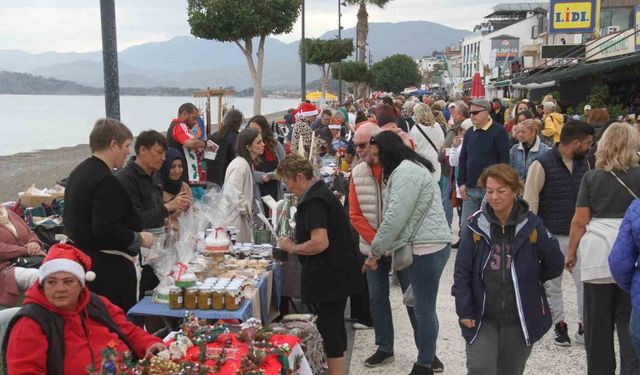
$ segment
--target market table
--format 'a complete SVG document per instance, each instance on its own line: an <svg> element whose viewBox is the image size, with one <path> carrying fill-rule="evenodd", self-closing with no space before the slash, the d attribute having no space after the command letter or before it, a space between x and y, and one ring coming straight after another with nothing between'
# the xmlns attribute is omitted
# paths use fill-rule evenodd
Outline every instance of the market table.
<svg viewBox="0 0 640 375"><path fill-rule="evenodd" d="M278 264L274 264L271 270L267 272L260 280L255 291L250 294L250 298L244 298L238 310L234 311L226 310L203 310L197 309L191 310L198 318L215 320L224 319L236 319L241 321L245 321L252 317L256 317L267 323L270 321L270 308L272 305L279 306L279 300L281 295L282 279L282 273L281 268ZM156 316L164 318L184 318L186 309L170 309L168 304L154 303L151 296L146 296L127 312L127 316ZM167 326L170 331L170 325Z"/></svg>

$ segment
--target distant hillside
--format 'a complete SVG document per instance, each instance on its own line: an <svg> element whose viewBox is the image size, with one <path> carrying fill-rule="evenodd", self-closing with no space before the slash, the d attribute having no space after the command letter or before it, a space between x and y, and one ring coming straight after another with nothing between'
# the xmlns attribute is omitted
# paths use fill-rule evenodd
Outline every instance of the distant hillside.
<svg viewBox="0 0 640 375"><path fill-rule="evenodd" d="M78 84L74 82L49 78L23 73L0 71L0 94L29 95L102 95L104 92L103 88L90 87ZM121 87L119 92L123 95L146 96L144 95L163 96L191 96L195 88L185 89L170 87L152 87L148 88L132 87Z"/></svg>
<svg viewBox="0 0 640 375"><path fill-rule="evenodd" d="M128 48L119 53L120 82L122 86L139 87L167 86L172 87L232 86L240 89L252 86L245 57L234 43L227 43L198 39L191 36L180 36L164 42L154 42ZM440 50L463 38L468 32L425 21L411 21L396 23L370 23L368 43L373 63L396 53L406 54L416 58L430 54L434 50ZM54 53L30 54L22 51L0 50L0 70L12 71L76 82L85 86L101 87L103 83L101 52L81 53ZM263 84L264 89L297 88L300 82L300 66L298 54L298 42L288 44L273 38L267 38L265 46L265 65ZM314 66L307 66L307 80L311 82L320 78L319 69ZM355 27L341 31L345 38L355 38ZM324 34L320 38L334 38L337 34L337 29Z"/></svg>

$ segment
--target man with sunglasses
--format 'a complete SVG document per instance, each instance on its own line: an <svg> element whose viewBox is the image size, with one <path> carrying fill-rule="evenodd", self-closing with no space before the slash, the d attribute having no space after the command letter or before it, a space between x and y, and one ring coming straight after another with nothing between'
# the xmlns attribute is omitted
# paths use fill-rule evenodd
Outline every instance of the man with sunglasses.
<svg viewBox="0 0 640 375"><path fill-rule="evenodd" d="M483 98L470 101L469 113L473 128L466 132L462 143L462 147L459 159L459 171L457 182L463 200L461 224L461 234L468 230L467 219L474 213L479 210L484 196L484 191L477 186L478 179L483 170L492 165L502 163L509 164L509 137L502 125L493 121L490 115L492 104Z"/></svg>

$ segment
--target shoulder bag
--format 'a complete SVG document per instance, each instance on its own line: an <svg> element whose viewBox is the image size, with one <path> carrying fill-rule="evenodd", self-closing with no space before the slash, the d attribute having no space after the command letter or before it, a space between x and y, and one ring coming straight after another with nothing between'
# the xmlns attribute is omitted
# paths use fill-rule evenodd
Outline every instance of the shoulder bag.
<svg viewBox="0 0 640 375"><path fill-rule="evenodd" d="M415 228L407 243L401 251L396 250L392 254L392 269L398 271L405 269L411 265L413 261L413 242L422 223L425 219L431 206L431 199L427 204L425 211L421 219L417 223Z"/></svg>
<svg viewBox="0 0 640 375"><path fill-rule="evenodd" d="M638 197L616 174L612 171L610 171L610 172L627 191L636 199L638 199Z"/></svg>
<svg viewBox="0 0 640 375"><path fill-rule="evenodd" d="M414 125L426 139L437 153L439 152L437 148L430 138L428 136L421 128L419 123L417 123Z"/></svg>

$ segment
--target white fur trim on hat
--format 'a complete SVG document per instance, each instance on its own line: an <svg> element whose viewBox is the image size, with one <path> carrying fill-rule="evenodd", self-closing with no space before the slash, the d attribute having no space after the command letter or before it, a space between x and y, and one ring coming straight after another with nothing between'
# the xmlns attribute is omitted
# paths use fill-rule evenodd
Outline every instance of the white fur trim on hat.
<svg viewBox="0 0 640 375"><path fill-rule="evenodd" d="M59 272L67 272L75 276L80 282L84 287L85 283L85 271L83 267L78 263L74 261L67 259L61 258L45 261L39 269L39 283L42 284L47 277L54 273ZM93 273L92 271L89 272ZM95 279L95 273L94 276Z"/></svg>
<svg viewBox="0 0 640 375"><path fill-rule="evenodd" d="M309 117L318 115L318 109L314 110L303 112L300 113L302 117Z"/></svg>

